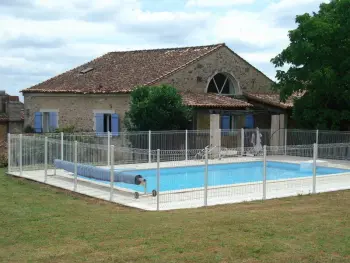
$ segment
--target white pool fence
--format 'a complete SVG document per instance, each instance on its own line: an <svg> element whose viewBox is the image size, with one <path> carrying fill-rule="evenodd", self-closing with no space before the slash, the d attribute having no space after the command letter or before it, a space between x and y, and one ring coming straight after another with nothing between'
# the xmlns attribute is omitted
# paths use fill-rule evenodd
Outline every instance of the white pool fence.
<svg viewBox="0 0 350 263"><path fill-rule="evenodd" d="M350 189L350 173L346 171L339 173L316 175L317 167L330 167L344 169L350 169L350 144L344 135L344 143L272 146L248 147L244 144L231 148L219 146L194 149L187 148L183 149L163 150L143 149L113 145L113 138L110 134L98 136L98 140L94 140L91 135L65 135L61 133L55 136L21 135L8 135L8 168L9 174L24 177L95 197L148 210L163 210L204 206L229 203L282 197L345 189ZM55 159L107 168L128 171L134 171L150 169L154 172L153 181L148 183L147 193L140 187L133 190L117 187L113 184L101 183L78 177L77 173L71 174L64 171L56 171L54 164ZM216 172L211 170L214 165L237 163L238 164L251 164L253 161L262 163L257 173L244 175L239 181L243 183L233 183L222 182L222 171ZM312 176L291 177L286 174L273 178L267 175L268 162L281 162L301 166L312 171ZM181 174L181 178L170 176L163 169L170 168L188 169L192 166L196 166L196 173L190 176L185 172ZM171 191L172 185L178 185ZM313 134L320 136L319 131Z"/></svg>
<svg viewBox="0 0 350 263"><path fill-rule="evenodd" d="M216 131L204 130L161 131L133 132L107 133L97 133L93 132L83 133L61 133L33 134L29 136L46 136L53 139L61 139L65 141L75 141L108 146L113 145L120 147L148 150L148 152L159 149L162 150L192 150L203 149L207 146L212 145L219 145L213 142L213 134L220 134L220 147L233 148L251 147L253 138L260 137L261 145L272 146L309 145L314 143L321 144L350 143L350 132L311 130L281 129L276 131L269 129L261 129L257 128L255 129L214 130Z"/></svg>

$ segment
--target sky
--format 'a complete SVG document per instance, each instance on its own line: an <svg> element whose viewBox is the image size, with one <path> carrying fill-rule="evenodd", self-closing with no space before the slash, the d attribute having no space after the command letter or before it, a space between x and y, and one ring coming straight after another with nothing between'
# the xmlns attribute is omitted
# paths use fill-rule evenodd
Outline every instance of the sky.
<svg viewBox="0 0 350 263"><path fill-rule="evenodd" d="M224 43L233 50L272 79L275 79L275 68L269 60L289 45L288 31L295 28L295 15L317 11L322 0L0 0L0 89L12 95L21 95L20 91L66 71L111 51L191 46Z"/></svg>

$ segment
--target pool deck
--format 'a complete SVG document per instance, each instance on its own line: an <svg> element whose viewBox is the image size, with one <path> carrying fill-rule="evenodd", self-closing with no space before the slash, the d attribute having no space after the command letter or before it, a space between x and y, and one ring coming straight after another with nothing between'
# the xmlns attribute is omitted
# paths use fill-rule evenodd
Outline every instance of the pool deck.
<svg viewBox="0 0 350 263"><path fill-rule="evenodd" d="M149 194L144 194L140 193L140 197L135 200L133 191L127 191L113 187L112 201L110 198L111 189L109 183L97 183L86 179L78 178L76 193L128 206L151 211L157 210L157 198ZM263 199L263 182L247 183L208 187L207 198L207 205L213 205L233 203ZM175 209L200 207L204 205L205 195L204 188L182 190L161 192L159 196L159 210L171 210ZM303 178L298 178L278 180L268 180L266 184L266 199L285 197L312 193L313 189L313 177L305 177ZM8 174L43 183L67 190L74 191L74 179L70 173L62 170L56 170L56 176L53 169L47 171L48 176L45 183L45 170L23 171L22 177L18 171L12 171ZM348 173L320 176L316 176L316 192L323 192L350 189L350 172ZM218 164L262 161L262 157L240 157L209 160L209 164ZM156 169L157 163L143 163L141 164L134 164L114 165L116 170ZM268 156L267 161L274 161L292 163L299 163L305 161L310 161L310 158L287 156ZM175 162L161 162L160 168L195 166L196 165L204 165L204 161L179 161ZM328 167L346 169L350 169L350 161L325 160Z"/></svg>

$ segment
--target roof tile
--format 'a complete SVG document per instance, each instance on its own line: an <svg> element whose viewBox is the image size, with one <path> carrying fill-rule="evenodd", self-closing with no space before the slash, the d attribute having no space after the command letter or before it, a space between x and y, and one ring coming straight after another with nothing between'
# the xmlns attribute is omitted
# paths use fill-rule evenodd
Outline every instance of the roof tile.
<svg viewBox="0 0 350 263"><path fill-rule="evenodd" d="M244 96L248 98L249 99L264 103L269 105L274 106L281 108L286 109L292 108L294 104L293 99L301 97L305 93L301 92L300 93L296 93L291 96L284 102L283 103L280 99L280 95L277 93L244 93Z"/></svg>
<svg viewBox="0 0 350 263"><path fill-rule="evenodd" d="M191 63L207 55L225 45L226 44L217 44L217 45L177 48L146 50L133 51L111 52L106 54L94 60L34 86L21 92L47 92L64 93L68 92L73 93L129 93L135 86L144 85L150 85L156 82L170 74L179 70ZM86 70L91 67L94 70ZM84 70L88 72L80 73Z"/></svg>
<svg viewBox="0 0 350 263"><path fill-rule="evenodd" d="M229 97L227 96L219 95L211 93L199 93L185 92L181 92L184 104L185 104L192 107L211 108L243 108L252 107L253 105L247 102Z"/></svg>

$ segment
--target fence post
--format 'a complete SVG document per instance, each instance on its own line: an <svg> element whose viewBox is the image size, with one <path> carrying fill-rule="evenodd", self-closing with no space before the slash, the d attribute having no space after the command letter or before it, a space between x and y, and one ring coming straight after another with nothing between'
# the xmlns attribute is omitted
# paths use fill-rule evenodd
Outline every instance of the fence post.
<svg viewBox="0 0 350 263"><path fill-rule="evenodd" d="M49 138L45 137L44 142L44 183L48 182L47 181L47 171L48 155L48 139Z"/></svg>
<svg viewBox="0 0 350 263"><path fill-rule="evenodd" d="M111 157L110 162L110 201L113 201L114 184L114 145L111 145L110 154L110 159Z"/></svg>
<svg viewBox="0 0 350 263"><path fill-rule="evenodd" d="M149 130L148 137L148 148L149 146L148 152L149 162L150 164L152 160L150 159L152 159L151 152L151 130Z"/></svg>
<svg viewBox="0 0 350 263"><path fill-rule="evenodd" d="M74 143L74 191L78 190L77 189L77 157L78 143L76 140Z"/></svg>
<svg viewBox="0 0 350 263"><path fill-rule="evenodd" d="M204 206L207 206L207 202L208 196L207 197L208 187L208 147L206 147L205 150L205 165L204 182Z"/></svg>
<svg viewBox="0 0 350 263"><path fill-rule="evenodd" d="M111 140L111 135L109 131L107 133L107 141L108 147L107 152L107 156L108 162L107 160L107 165L110 165L111 153L110 154L111 146L111 142L110 138Z"/></svg>
<svg viewBox="0 0 350 263"><path fill-rule="evenodd" d="M314 195L316 192L316 179L317 163L317 154L318 146L315 142L313 149L313 189L312 191Z"/></svg>
<svg viewBox="0 0 350 263"><path fill-rule="evenodd" d="M315 142L318 146L319 138L319 131L317 128L316 133L316 140Z"/></svg>
<svg viewBox="0 0 350 263"><path fill-rule="evenodd" d="M160 199L160 149L157 149L157 191L156 189L157 193L157 211L159 211Z"/></svg>
<svg viewBox="0 0 350 263"><path fill-rule="evenodd" d="M244 129L245 128L241 128L241 156L245 155L244 154L245 143L243 142L245 142Z"/></svg>
<svg viewBox="0 0 350 263"><path fill-rule="evenodd" d="M8 173L12 172L11 171L11 135L12 134L8 133L7 145L8 151Z"/></svg>
<svg viewBox="0 0 350 263"><path fill-rule="evenodd" d="M19 160L20 172L20 176L23 176L23 172L22 161L22 154L23 156L22 149L22 145L23 135L21 134L19 135L20 141L19 149L20 147L19 152Z"/></svg>
<svg viewBox="0 0 350 263"><path fill-rule="evenodd" d="M186 128L185 134L186 138L185 136L185 159L187 162L188 158L188 131Z"/></svg>
<svg viewBox="0 0 350 263"><path fill-rule="evenodd" d="M284 137L284 155L287 155L287 136L288 130L286 127Z"/></svg>
<svg viewBox="0 0 350 263"><path fill-rule="evenodd" d="M263 155L264 153L263 162L263 200L267 199L266 198L266 192L267 176L267 164L266 160L267 158L267 154L266 145L264 145L263 148Z"/></svg>
<svg viewBox="0 0 350 263"><path fill-rule="evenodd" d="M61 132L61 159L63 162L64 158L64 134L65 133Z"/></svg>

